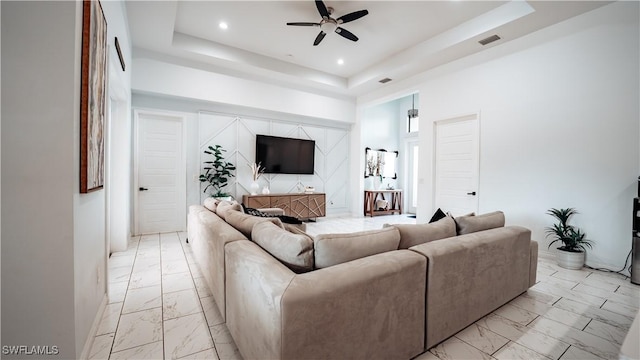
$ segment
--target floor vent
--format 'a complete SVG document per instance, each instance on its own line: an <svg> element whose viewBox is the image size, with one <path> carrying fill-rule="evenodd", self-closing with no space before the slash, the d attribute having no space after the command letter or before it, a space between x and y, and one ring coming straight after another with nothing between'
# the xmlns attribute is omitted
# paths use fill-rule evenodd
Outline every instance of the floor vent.
<svg viewBox="0 0 640 360"><path fill-rule="evenodd" d="M486 38L479 41L480 44L484 46L488 44L496 41L502 39L497 35L493 35L491 36Z"/></svg>
<svg viewBox="0 0 640 360"><path fill-rule="evenodd" d="M388 78L384 78L378 81L383 84L392 81L392 79Z"/></svg>

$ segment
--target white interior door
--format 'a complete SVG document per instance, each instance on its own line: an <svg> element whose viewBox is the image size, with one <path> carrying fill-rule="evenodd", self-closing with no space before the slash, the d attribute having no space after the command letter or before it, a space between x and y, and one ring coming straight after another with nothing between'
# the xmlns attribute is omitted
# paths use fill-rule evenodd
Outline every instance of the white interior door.
<svg viewBox="0 0 640 360"><path fill-rule="evenodd" d="M450 212L454 217L478 211L479 151L479 137L478 114L474 114L435 122L434 140L435 152L434 209L440 208L446 212Z"/></svg>
<svg viewBox="0 0 640 360"><path fill-rule="evenodd" d="M186 203L186 169L183 146L183 121L181 117L143 112L136 112L137 126L136 146L137 172L135 187L136 209L136 233L141 234L176 231L185 231Z"/></svg>

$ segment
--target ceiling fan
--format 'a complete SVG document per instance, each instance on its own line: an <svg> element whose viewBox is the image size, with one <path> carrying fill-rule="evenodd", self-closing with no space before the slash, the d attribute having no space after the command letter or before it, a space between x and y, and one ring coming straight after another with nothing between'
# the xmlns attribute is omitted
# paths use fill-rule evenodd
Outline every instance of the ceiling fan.
<svg viewBox="0 0 640 360"><path fill-rule="evenodd" d="M286 25L295 26L319 26L321 30L315 40L313 45L316 46L323 40L327 33L331 32L335 32L343 37L353 41L358 41L358 37L347 30L339 26L340 25L356 20L368 14L368 10L360 10L342 16L336 19L332 18L331 15L334 9L331 7L327 7L322 0L316 0L315 3L318 10L323 19L319 23L303 22L290 22Z"/></svg>

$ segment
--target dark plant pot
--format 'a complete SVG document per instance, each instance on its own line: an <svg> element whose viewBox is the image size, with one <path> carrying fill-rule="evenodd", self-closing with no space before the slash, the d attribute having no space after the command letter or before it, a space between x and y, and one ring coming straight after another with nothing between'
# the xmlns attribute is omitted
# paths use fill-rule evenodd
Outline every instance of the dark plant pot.
<svg viewBox="0 0 640 360"><path fill-rule="evenodd" d="M556 256L557 264L563 268L575 270L581 269L584 265L585 261L585 251L577 252L573 252L557 249Z"/></svg>

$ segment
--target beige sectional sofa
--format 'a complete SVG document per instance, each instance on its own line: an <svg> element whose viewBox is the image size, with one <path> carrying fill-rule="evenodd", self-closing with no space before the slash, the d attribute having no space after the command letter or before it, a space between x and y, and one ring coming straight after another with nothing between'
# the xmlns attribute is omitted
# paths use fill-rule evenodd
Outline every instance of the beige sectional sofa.
<svg viewBox="0 0 640 360"><path fill-rule="evenodd" d="M499 212L474 217L446 218L431 224L409 225L391 225L379 230L346 234L324 234L312 238L295 228L287 227L275 219L256 218L238 212L226 204L222 207L190 206L188 236L196 259L231 333L244 359L409 359L434 346L514 298L534 284L537 261L537 244L527 229L513 226L504 227L504 215Z"/></svg>

